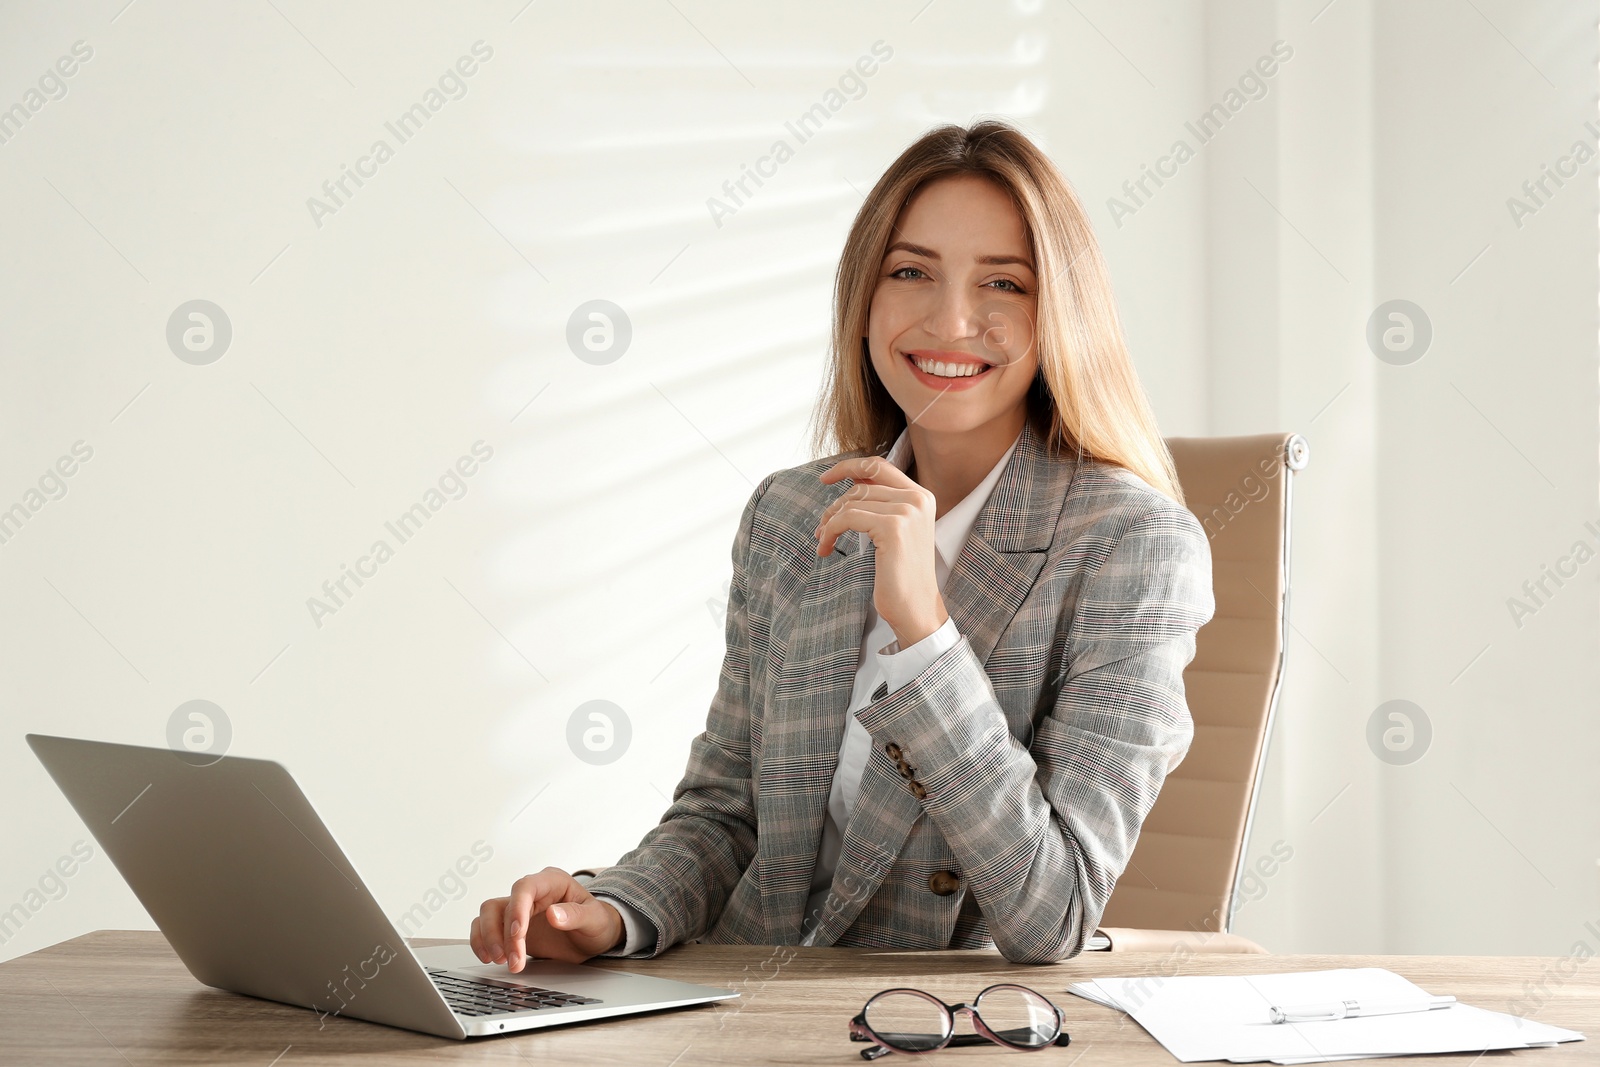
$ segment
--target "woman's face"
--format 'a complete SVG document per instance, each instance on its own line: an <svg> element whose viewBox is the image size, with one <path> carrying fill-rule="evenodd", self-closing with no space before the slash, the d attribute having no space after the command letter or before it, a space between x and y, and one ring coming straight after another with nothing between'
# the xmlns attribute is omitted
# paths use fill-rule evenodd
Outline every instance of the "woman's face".
<svg viewBox="0 0 1600 1067"><path fill-rule="evenodd" d="M986 178L972 174L940 179L923 188L903 210L882 263L869 311L868 342L873 367L910 424L935 433L961 433L1010 416L1020 419L1038 365L1034 331L1037 282L1023 221L1005 191Z"/></svg>

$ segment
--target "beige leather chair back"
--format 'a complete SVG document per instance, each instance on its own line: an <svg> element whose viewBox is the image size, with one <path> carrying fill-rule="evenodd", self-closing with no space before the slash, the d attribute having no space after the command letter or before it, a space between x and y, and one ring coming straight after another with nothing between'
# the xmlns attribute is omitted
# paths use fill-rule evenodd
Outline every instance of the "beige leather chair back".
<svg viewBox="0 0 1600 1067"><path fill-rule="evenodd" d="M1186 501L1207 532L1212 554L1216 615L1197 633L1195 657L1185 672L1186 697L1195 725L1193 743L1183 763L1168 777L1102 919L1102 926L1173 931L1228 931L1237 902L1243 862L1281 681L1288 623L1289 523L1292 473L1305 467L1309 448L1298 434L1277 433L1251 436L1167 439Z"/></svg>

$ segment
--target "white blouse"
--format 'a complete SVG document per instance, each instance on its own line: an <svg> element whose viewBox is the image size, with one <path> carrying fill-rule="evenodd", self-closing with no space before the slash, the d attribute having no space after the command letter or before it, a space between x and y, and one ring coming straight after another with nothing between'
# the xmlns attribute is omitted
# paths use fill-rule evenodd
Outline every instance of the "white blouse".
<svg viewBox="0 0 1600 1067"><path fill-rule="evenodd" d="M891 627L878 616L869 598L866 608L859 665L854 681L847 724L832 782L817 862L814 866L802 929L804 935L812 934L831 885L840 854L843 832L858 796L861 777L870 758L872 739L855 715L873 701L873 693L882 683L892 693L911 681L960 639L952 619L910 647L900 650ZM957 504L936 519L934 526L936 583L942 591L954 563L1017 445L1015 440L986 476ZM604 893L594 895L615 905L622 918L626 936L623 945L601 955L631 955L652 946L658 934L652 922L627 903ZM909 437L903 430L885 457L904 472L913 457ZM856 532L865 549L867 535Z"/></svg>

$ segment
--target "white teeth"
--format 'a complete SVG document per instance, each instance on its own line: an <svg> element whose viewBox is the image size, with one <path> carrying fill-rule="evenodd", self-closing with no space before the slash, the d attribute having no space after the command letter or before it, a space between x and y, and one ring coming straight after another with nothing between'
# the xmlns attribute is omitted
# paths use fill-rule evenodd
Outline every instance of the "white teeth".
<svg viewBox="0 0 1600 1067"><path fill-rule="evenodd" d="M914 364L925 373L935 376L949 378L971 376L987 369L987 365L976 363L949 363L913 358Z"/></svg>

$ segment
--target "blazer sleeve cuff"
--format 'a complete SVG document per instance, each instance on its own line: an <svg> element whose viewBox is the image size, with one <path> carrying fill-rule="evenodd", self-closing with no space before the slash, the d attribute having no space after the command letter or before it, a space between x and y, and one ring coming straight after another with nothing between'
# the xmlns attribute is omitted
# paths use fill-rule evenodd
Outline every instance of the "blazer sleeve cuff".
<svg viewBox="0 0 1600 1067"><path fill-rule="evenodd" d="M639 877L634 870L611 866L599 875L580 880L594 897L605 900L616 907L623 920L625 939L623 943L597 955L612 957L650 958L658 954L664 947L662 936L663 924L651 915L660 902L653 893L649 878Z"/></svg>
<svg viewBox="0 0 1600 1067"><path fill-rule="evenodd" d="M928 804L935 803L933 791L943 772L990 749L1010 730L995 700L987 675L964 634L910 682L857 712L857 718L879 746L894 743L919 780L929 789Z"/></svg>

